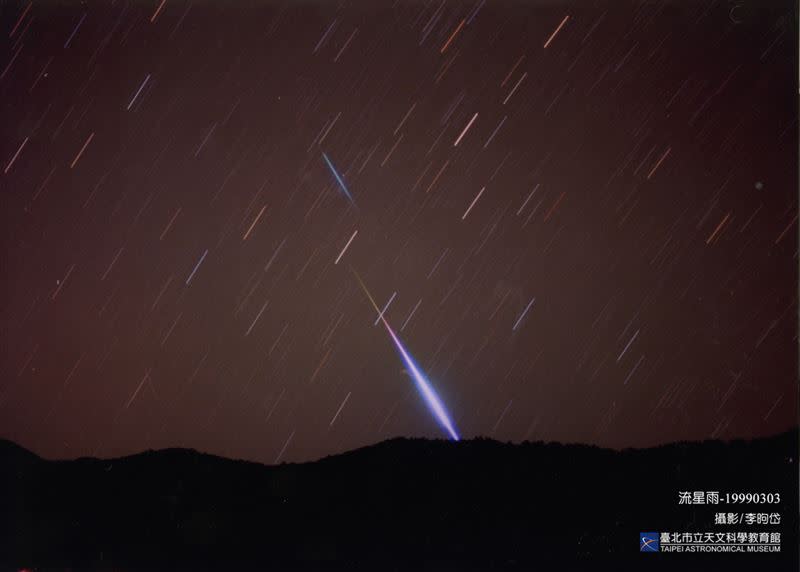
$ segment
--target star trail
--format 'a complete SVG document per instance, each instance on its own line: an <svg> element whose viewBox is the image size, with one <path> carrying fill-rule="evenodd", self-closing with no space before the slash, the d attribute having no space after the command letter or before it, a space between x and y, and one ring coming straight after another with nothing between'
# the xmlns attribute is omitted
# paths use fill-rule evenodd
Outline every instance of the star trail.
<svg viewBox="0 0 800 572"><path fill-rule="evenodd" d="M0 375L0 435L48 457L115 456L148 449L179 446L270 463L314 459L397 436L581 442L613 447L646 446L677 440L773 435L797 422L797 40L793 2L549 1L314 2L149 0L140 2L5 2L0 9L0 187L3 243ZM379 305L370 306L349 268L356 268Z"/></svg>

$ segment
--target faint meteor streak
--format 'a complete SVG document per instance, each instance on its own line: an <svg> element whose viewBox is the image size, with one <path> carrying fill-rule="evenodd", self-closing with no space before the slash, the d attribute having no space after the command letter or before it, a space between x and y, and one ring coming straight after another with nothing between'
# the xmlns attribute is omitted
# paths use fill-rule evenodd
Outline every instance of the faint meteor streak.
<svg viewBox="0 0 800 572"><path fill-rule="evenodd" d="M407 369L412 376L419 391L439 423L449 434L452 439L456 441L460 439L441 401L431 385L400 341L382 314L374 299L369 292L358 274L351 267L352 271L376 312L380 313L380 318L393 341Z"/></svg>
<svg viewBox="0 0 800 572"><path fill-rule="evenodd" d="M334 176L340 187L343 192L352 204L355 206L355 203L344 182L336 170L334 166L326 154L323 151L322 155L327 165Z"/></svg>

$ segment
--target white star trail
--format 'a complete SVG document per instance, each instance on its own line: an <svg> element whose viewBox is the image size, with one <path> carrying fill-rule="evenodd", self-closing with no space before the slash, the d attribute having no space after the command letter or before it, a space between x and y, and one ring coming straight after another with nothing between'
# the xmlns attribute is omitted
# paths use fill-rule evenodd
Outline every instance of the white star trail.
<svg viewBox="0 0 800 572"><path fill-rule="evenodd" d="M515 323L512 329L512 331L516 331L516 330L533 304L535 302L535 298L532 298Z"/></svg>
<svg viewBox="0 0 800 572"><path fill-rule="evenodd" d="M379 322L380 322L389 306L395 298L398 292L394 292L384 307L379 313L374 323L375 326L377 326Z"/></svg>
<svg viewBox="0 0 800 572"><path fill-rule="evenodd" d="M477 202L485 190L484 186L478 193L473 200L462 216L462 220L465 220L469 213Z"/></svg>
<svg viewBox="0 0 800 572"><path fill-rule="evenodd" d="M189 284L208 253L208 249L206 249L198 261L190 274L186 280L186 285L190 285Z"/></svg>
<svg viewBox="0 0 800 572"><path fill-rule="evenodd" d="M329 427L331 427L334 423L338 417L345 405L351 394L351 392L348 392L348 393L341 404L336 413L329 423Z"/></svg>
<svg viewBox="0 0 800 572"><path fill-rule="evenodd" d="M358 232L356 229L337 257L334 263L335 265L338 264L341 259L356 236Z"/></svg>
<svg viewBox="0 0 800 572"><path fill-rule="evenodd" d="M478 116L478 112L476 112L460 134L455 141L453 147L457 147L460 142L466 134L477 118Z"/></svg>
<svg viewBox="0 0 800 572"><path fill-rule="evenodd" d="M148 74L128 104L127 109L129 111L142 91L149 80L151 76Z"/></svg>

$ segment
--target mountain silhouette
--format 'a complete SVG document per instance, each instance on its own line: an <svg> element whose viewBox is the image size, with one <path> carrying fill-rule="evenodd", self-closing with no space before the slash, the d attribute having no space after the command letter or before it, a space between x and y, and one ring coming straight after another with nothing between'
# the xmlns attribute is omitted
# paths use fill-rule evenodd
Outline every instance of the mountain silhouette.
<svg viewBox="0 0 800 572"><path fill-rule="evenodd" d="M749 441L678 443L647 449L615 451L591 446L538 443L509 444L482 438L458 442L399 438L313 462L272 466L222 458L185 449L154 450L116 459L45 460L9 441L0 441L0 567L14 569L129 570L208 569L329 570L532 570L536 569L595 570L797 570L798 432L794 430L772 437ZM640 554L639 535L642 531L677 532L781 532L781 552L752 554ZM680 505L681 491L781 493L779 505ZM715 513L781 513L780 525L714 525Z"/></svg>

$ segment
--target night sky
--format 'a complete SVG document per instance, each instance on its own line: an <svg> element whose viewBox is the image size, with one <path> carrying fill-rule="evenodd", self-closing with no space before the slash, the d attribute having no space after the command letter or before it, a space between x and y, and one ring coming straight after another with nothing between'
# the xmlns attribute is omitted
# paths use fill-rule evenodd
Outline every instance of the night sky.
<svg viewBox="0 0 800 572"><path fill-rule="evenodd" d="M173 445L270 463L309 460L398 436L446 438L358 279L363 281L393 331L438 393L461 437L582 442L616 448L686 440L772 435L797 423L797 23L792 1L506 1L351 2L119 0L110 2L13 2L0 5L0 196L2 204L0 434L46 457L114 456Z"/></svg>

